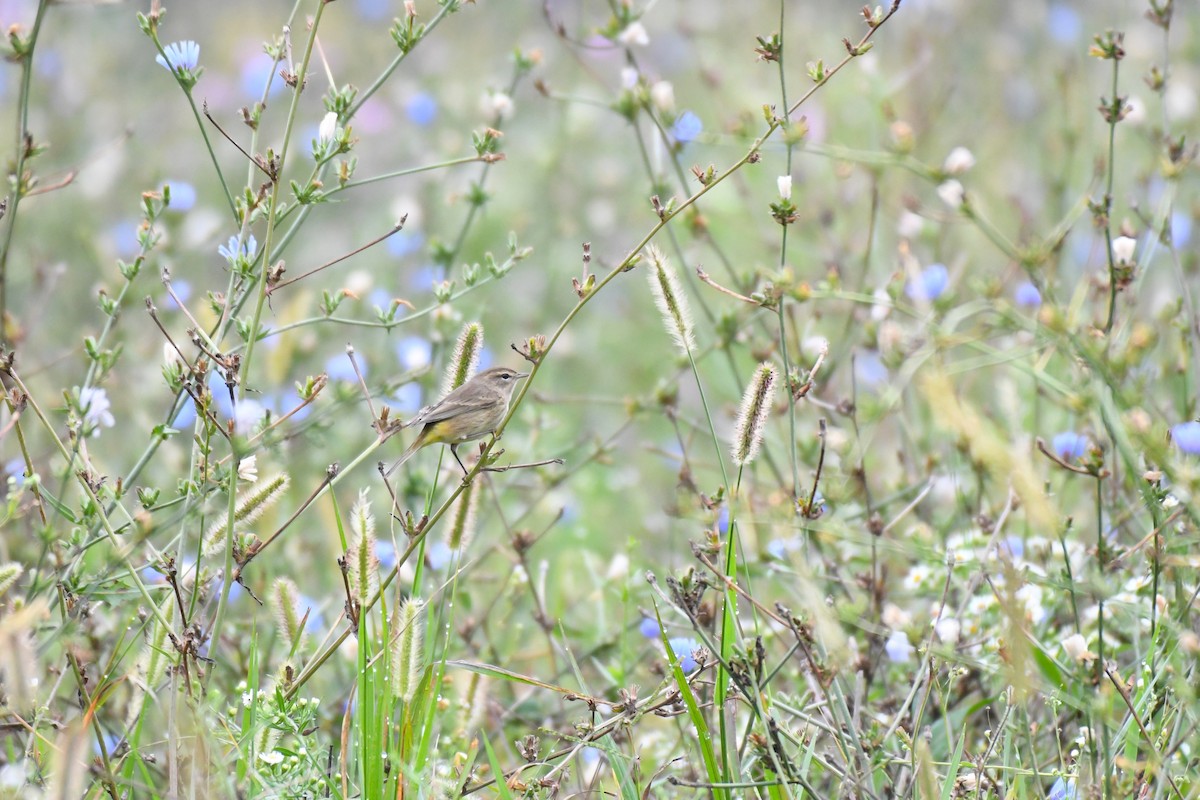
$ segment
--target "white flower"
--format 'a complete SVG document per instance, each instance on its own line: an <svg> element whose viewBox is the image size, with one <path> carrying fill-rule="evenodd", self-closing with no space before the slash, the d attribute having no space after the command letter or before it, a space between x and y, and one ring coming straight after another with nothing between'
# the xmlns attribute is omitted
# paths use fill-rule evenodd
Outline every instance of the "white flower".
<svg viewBox="0 0 1200 800"><path fill-rule="evenodd" d="M626 89L633 89L638 82L639 74L636 68L628 66L621 69L621 86Z"/></svg>
<svg viewBox="0 0 1200 800"><path fill-rule="evenodd" d="M275 749L269 752L260 753L259 758L260 760L269 765L279 765L284 759L284 755Z"/></svg>
<svg viewBox="0 0 1200 800"><path fill-rule="evenodd" d="M650 96L652 101L656 108L663 112L668 112L673 110L675 106L675 99L673 86L669 81L661 80L653 85L650 90Z"/></svg>
<svg viewBox="0 0 1200 800"><path fill-rule="evenodd" d="M904 663L908 662L915 651L906 633L902 631L894 631L885 644L885 651L889 659L895 663Z"/></svg>
<svg viewBox="0 0 1200 800"><path fill-rule="evenodd" d="M92 387L85 387L79 391L79 407L82 412L85 429L91 432L93 436L99 435L99 427L114 427L115 419L111 411L110 402L104 389Z"/></svg>
<svg viewBox="0 0 1200 800"><path fill-rule="evenodd" d="M1146 121L1147 115L1147 111L1145 103L1139 97L1133 96L1128 98L1125 105L1124 121L1132 125L1139 125Z"/></svg>
<svg viewBox="0 0 1200 800"><path fill-rule="evenodd" d="M785 200L789 200L792 195L792 176L787 175L777 177L777 186L780 197Z"/></svg>
<svg viewBox="0 0 1200 800"><path fill-rule="evenodd" d="M912 567L903 581L905 587L911 589L917 589L930 579L932 572L930 568L924 565L918 565Z"/></svg>
<svg viewBox="0 0 1200 800"><path fill-rule="evenodd" d="M1015 593L1015 598L1024 604L1025 616L1031 623L1038 624L1044 620L1047 614L1042 602L1044 593L1042 588L1036 584L1027 583L1019 588Z"/></svg>
<svg viewBox="0 0 1200 800"><path fill-rule="evenodd" d="M374 284L374 276L369 270L357 270L348 274L344 289L356 297L364 297L370 292Z"/></svg>
<svg viewBox="0 0 1200 800"><path fill-rule="evenodd" d="M876 322L881 321L889 315L892 307L892 301L884 288L878 288L873 295L875 301L871 309L871 318Z"/></svg>
<svg viewBox="0 0 1200 800"><path fill-rule="evenodd" d="M895 604L890 602L885 604L881 616L881 621L890 628L896 629L906 627L912 623L912 615Z"/></svg>
<svg viewBox="0 0 1200 800"><path fill-rule="evenodd" d="M323 144L327 144L333 141L337 133L337 125L338 117L337 113L331 111L326 114L319 125L318 134L318 140Z"/></svg>
<svg viewBox="0 0 1200 800"><path fill-rule="evenodd" d="M940 199L947 205L952 208L957 209L961 207L964 201L965 195L965 191L962 185L958 180L950 179L938 186L937 193Z"/></svg>
<svg viewBox="0 0 1200 800"><path fill-rule="evenodd" d="M1163 96L1165 111L1172 120L1181 121L1189 118L1195 114L1198 106L1196 90L1184 82L1172 80Z"/></svg>
<svg viewBox="0 0 1200 800"><path fill-rule="evenodd" d="M1076 633L1068 637L1062 641L1062 647L1067 656L1076 661L1089 661L1096 658L1096 655L1087 650L1086 641L1081 634Z"/></svg>
<svg viewBox="0 0 1200 800"><path fill-rule="evenodd" d="M18 797L16 791L27 785L27 775L30 771L30 766L24 759L17 762L0 767L0 788L7 790L5 796Z"/></svg>
<svg viewBox="0 0 1200 800"><path fill-rule="evenodd" d="M238 476L240 480L248 482L255 482L258 478L257 465L256 461L257 457L255 454L241 460L238 465Z"/></svg>
<svg viewBox="0 0 1200 800"><path fill-rule="evenodd" d="M618 36L618 42L626 47L635 46L645 46L649 44L649 37L646 30L639 20L628 25Z"/></svg>
<svg viewBox="0 0 1200 800"><path fill-rule="evenodd" d="M237 403L235 413L235 431L241 435L249 435L253 429L266 413L264 406L256 400L250 399L243 399Z"/></svg>
<svg viewBox="0 0 1200 800"><path fill-rule="evenodd" d="M827 355L829 350L830 345L829 341L826 337L819 335L814 335L805 338L801 343L801 349L803 353L812 358L815 358L821 355Z"/></svg>
<svg viewBox="0 0 1200 800"><path fill-rule="evenodd" d="M958 641L961 631L961 624L956 618L950 617L942 619L938 619L935 625L935 631L939 639L944 643L953 645Z"/></svg>
<svg viewBox="0 0 1200 800"><path fill-rule="evenodd" d="M1112 254L1117 263L1126 266L1133 264L1137 241L1134 237L1120 236L1112 241Z"/></svg>
<svg viewBox="0 0 1200 800"><path fill-rule="evenodd" d="M973 596L969 602L968 600L967 611L971 616L980 616L996 604L996 600L994 596L990 594Z"/></svg>
<svg viewBox="0 0 1200 800"><path fill-rule="evenodd" d="M485 97L484 108L484 112L502 120L511 116L515 110L515 106L511 97L506 93L496 91Z"/></svg>
<svg viewBox="0 0 1200 800"><path fill-rule="evenodd" d="M619 581L624 579L628 576L630 567L630 561L627 555L619 552L612 560L609 565L606 575L606 580L611 581Z"/></svg>
<svg viewBox="0 0 1200 800"><path fill-rule="evenodd" d="M906 210L900 216L897 223L897 233L902 237L908 239L915 239L920 235L924 227L924 218L914 212Z"/></svg>
<svg viewBox="0 0 1200 800"><path fill-rule="evenodd" d="M943 165L943 171L950 175L960 175L971 169L976 163L975 159L971 151L964 147L959 146L953 149L947 157Z"/></svg>

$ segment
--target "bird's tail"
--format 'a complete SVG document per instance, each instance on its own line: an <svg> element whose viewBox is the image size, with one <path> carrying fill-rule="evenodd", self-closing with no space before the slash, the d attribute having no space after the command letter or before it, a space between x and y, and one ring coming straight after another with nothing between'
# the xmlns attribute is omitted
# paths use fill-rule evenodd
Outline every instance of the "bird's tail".
<svg viewBox="0 0 1200 800"><path fill-rule="evenodd" d="M403 453L384 473L384 478L389 477L417 451L423 445L424 441L423 435L418 435Z"/></svg>

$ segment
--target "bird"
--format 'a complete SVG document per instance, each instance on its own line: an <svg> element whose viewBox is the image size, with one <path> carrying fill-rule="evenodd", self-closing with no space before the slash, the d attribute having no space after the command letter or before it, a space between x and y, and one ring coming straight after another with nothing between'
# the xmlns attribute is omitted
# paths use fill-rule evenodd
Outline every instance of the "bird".
<svg viewBox="0 0 1200 800"><path fill-rule="evenodd" d="M477 374L433 404L421 409L404 427L423 425L421 431L400 457L383 474L387 478L417 451L430 444L446 443L465 474L469 472L457 454L457 444L477 440L495 432L505 417L518 380L529 375L501 365L491 368Z"/></svg>

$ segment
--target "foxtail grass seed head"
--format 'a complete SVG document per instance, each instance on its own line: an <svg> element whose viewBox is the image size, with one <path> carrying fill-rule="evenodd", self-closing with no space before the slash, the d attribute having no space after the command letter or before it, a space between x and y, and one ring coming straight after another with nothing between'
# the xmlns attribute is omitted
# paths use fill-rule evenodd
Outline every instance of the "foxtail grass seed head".
<svg viewBox="0 0 1200 800"><path fill-rule="evenodd" d="M451 524L447 531L446 542L451 551L462 552L467 548L474 537L478 496L475 483L471 483L464 488L457 501L454 510Z"/></svg>
<svg viewBox="0 0 1200 800"><path fill-rule="evenodd" d="M771 410L778 373L776 367L766 361L758 366L753 377L744 394L740 407L731 454L735 465L744 466L752 462L757 455L762 438L765 422Z"/></svg>
<svg viewBox="0 0 1200 800"><path fill-rule="evenodd" d="M23 566L17 562L8 562L0 566L0 598L2 598L23 573Z"/></svg>
<svg viewBox="0 0 1200 800"><path fill-rule="evenodd" d="M304 628L304 612L300 593L296 584L288 578L278 578L272 588L270 602L281 634L290 647L295 643L297 651L302 649L306 636Z"/></svg>
<svg viewBox="0 0 1200 800"><path fill-rule="evenodd" d="M451 360L444 378L442 389L443 396L462 385L473 376L477 368L483 346L484 330L480 322L471 322L464 326L457 339Z"/></svg>
<svg viewBox="0 0 1200 800"><path fill-rule="evenodd" d="M395 618L395 628L392 634L392 673L394 680L395 694L407 703L411 703L422 679L424 668L424 646L423 642L424 604L421 600L411 597L404 602Z"/></svg>
<svg viewBox="0 0 1200 800"><path fill-rule="evenodd" d="M350 528L350 543L347 556L348 566L348 579L355 599L364 607L379 589L378 560L376 554L375 521L367 495L367 491L363 489L351 511Z"/></svg>
<svg viewBox="0 0 1200 800"><path fill-rule="evenodd" d="M651 246L645 251L650 264L647 275L656 304L663 318L664 324L682 354L686 355L695 348L693 325L689 306L678 277L664 254L657 247Z"/></svg>
<svg viewBox="0 0 1200 800"><path fill-rule="evenodd" d="M266 479L259 480L238 495L233 516L235 526L248 525L262 516L266 509L278 501L286 490L289 480L287 475L282 473ZM213 523L205 537L204 554L209 555L224 547L224 537L227 528L228 516L223 514Z"/></svg>

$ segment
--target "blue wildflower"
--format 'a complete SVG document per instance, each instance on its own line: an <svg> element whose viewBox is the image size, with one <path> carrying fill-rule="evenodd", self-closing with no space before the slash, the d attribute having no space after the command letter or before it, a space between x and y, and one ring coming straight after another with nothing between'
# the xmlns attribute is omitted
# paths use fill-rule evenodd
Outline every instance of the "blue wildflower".
<svg viewBox="0 0 1200 800"><path fill-rule="evenodd" d="M375 287L368 295L366 299L367 303L384 311L391 309L393 297L391 293L381 287Z"/></svg>
<svg viewBox="0 0 1200 800"><path fill-rule="evenodd" d="M232 267L239 257L249 261L253 260L257 251L257 241L251 233L246 241L239 243L239 236L231 236L225 245L218 246L218 252Z"/></svg>
<svg viewBox="0 0 1200 800"><path fill-rule="evenodd" d="M1171 215L1170 222L1171 237L1173 246L1177 248L1183 248L1187 246L1191 239L1193 223L1192 217L1188 214L1180 211L1176 211Z"/></svg>
<svg viewBox="0 0 1200 800"><path fill-rule="evenodd" d="M303 613L307 613L307 618L305 624L305 631L310 634L314 634L322 632L326 626L325 620L323 614L317 607L318 603L313 598L300 594L298 598L298 604Z"/></svg>
<svg viewBox="0 0 1200 800"><path fill-rule="evenodd" d="M143 582L150 584L160 584L166 582L166 575L153 566L147 566L142 568L139 572Z"/></svg>
<svg viewBox="0 0 1200 800"><path fill-rule="evenodd" d="M357 377L349 358L345 353L332 356L325 362L324 369L330 380L338 381L357 382ZM356 361L364 379L368 372L366 362L356 353Z"/></svg>
<svg viewBox="0 0 1200 800"><path fill-rule="evenodd" d="M220 414L225 418L232 417L234 408L229 388L218 371L214 370L209 372L208 381L209 390Z"/></svg>
<svg viewBox="0 0 1200 800"><path fill-rule="evenodd" d="M398 558L395 545L389 540L384 539L376 541L375 552L381 571L384 573L390 572L396 565Z"/></svg>
<svg viewBox="0 0 1200 800"><path fill-rule="evenodd" d="M312 403L303 405L299 393L293 388L271 395L273 408L281 415L295 411L288 419L297 422L302 421L312 413Z"/></svg>
<svg viewBox="0 0 1200 800"><path fill-rule="evenodd" d="M190 396L185 398L182 405L169 424L177 430L183 430L189 428L195 423L197 416L194 402ZM220 388L225 389L223 382Z"/></svg>
<svg viewBox="0 0 1200 800"><path fill-rule="evenodd" d="M1200 454L1200 422L1190 421L1173 426L1171 430L1172 438L1181 451L1190 455Z"/></svg>
<svg viewBox="0 0 1200 800"><path fill-rule="evenodd" d="M453 556L453 552L447 543L441 541L437 541L427 547L425 555L426 561L431 569L440 571L449 565Z"/></svg>
<svg viewBox="0 0 1200 800"><path fill-rule="evenodd" d="M418 336L408 336L399 340L395 347L398 360L404 370L413 371L425 368L431 364L432 352L432 345L429 340Z"/></svg>
<svg viewBox="0 0 1200 800"><path fill-rule="evenodd" d="M390 0L357 0L356 6L359 13L364 19L374 21L380 21L386 19L389 14Z"/></svg>
<svg viewBox="0 0 1200 800"><path fill-rule="evenodd" d="M394 395L389 399L388 403L396 412L407 415L415 413L421 408L423 403L421 386L413 381L400 387Z"/></svg>
<svg viewBox="0 0 1200 800"><path fill-rule="evenodd" d="M163 48L164 53L156 56L156 62L169 71L179 75L190 73L195 70L199 62L200 48L197 42L188 40L168 44Z"/></svg>
<svg viewBox="0 0 1200 800"><path fill-rule="evenodd" d="M174 296L168 294L163 301L163 306L169 310L175 310L179 309L181 303L187 303L191 297L193 292L192 285L188 281L181 279L172 280L171 286L174 291Z"/></svg>
<svg viewBox="0 0 1200 800"><path fill-rule="evenodd" d="M717 521L718 530L721 535L728 535L729 527L730 514L727 506L722 506L718 514Z"/></svg>
<svg viewBox="0 0 1200 800"><path fill-rule="evenodd" d="M1087 450L1089 443L1088 437L1068 430L1053 437L1053 452L1064 461L1072 461L1081 458ZM1198 433L1200 433L1200 425L1197 425Z"/></svg>
<svg viewBox="0 0 1200 800"><path fill-rule="evenodd" d="M241 71L241 81L242 89L245 95L256 99L261 98L265 87L270 80L270 89L268 93L268 97L276 94L282 90L284 85L282 80L275 76L275 61L263 52L254 55L243 64Z"/></svg>
<svg viewBox="0 0 1200 800"><path fill-rule="evenodd" d="M424 246L424 238L420 232L411 232L402 230L394 234L387 239L386 245L390 254L399 258L418 252Z"/></svg>
<svg viewBox="0 0 1200 800"><path fill-rule="evenodd" d="M4 464L3 470L6 476L14 481L17 486L23 485L26 479L24 474L25 466L25 461L21 458L13 458Z"/></svg>
<svg viewBox="0 0 1200 800"><path fill-rule="evenodd" d="M1048 800L1076 800L1077 796L1077 789L1075 779L1066 779L1059 777L1052 786L1048 796Z"/></svg>
<svg viewBox="0 0 1200 800"><path fill-rule="evenodd" d="M1051 37L1059 43L1068 44L1076 43L1083 32L1083 23L1077 11L1061 1L1050 4L1047 16L1047 29Z"/></svg>
<svg viewBox="0 0 1200 800"><path fill-rule="evenodd" d="M436 100L430 95L424 92L418 92L407 99L404 108L405 112L410 121L419 126L428 126L436 119L438 108Z"/></svg>
<svg viewBox="0 0 1200 800"><path fill-rule="evenodd" d="M1024 557L1025 549L1025 542L1021 537L1014 535L1008 536L999 543L999 548L1006 551L1012 558L1019 559Z"/></svg>
<svg viewBox="0 0 1200 800"><path fill-rule="evenodd" d="M657 639L660 635L660 627L655 619L648 617L644 617L639 624L639 631L642 636L649 639Z"/></svg>
<svg viewBox="0 0 1200 800"><path fill-rule="evenodd" d="M686 144L695 140L703 130L703 124L697 115L689 110L682 112L672 125L670 131L672 138L680 144Z"/></svg>
<svg viewBox="0 0 1200 800"><path fill-rule="evenodd" d="M867 350L859 353L854 362L855 376L857 381L868 387L877 386L888 379L888 371L877 351Z"/></svg>
<svg viewBox="0 0 1200 800"><path fill-rule="evenodd" d="M191 210L195 205L197 197L197 192L191 184L180 181L168 181L165 187L169 189L170 202L168 207L171 211L184 212Z"/></svg>
<svg viewBox="0 0 1200 800"><path fill-rule="evenodd" d="M935 300L943 294L948 286L948 270L943 264L935 263L924 269L915 280L910 280L906 286L906 294L911 300L930 302Z"/></svg>
<svg viewBox="0 0 1200 800"><path fill-rule="evenodd" d="M1042 298L1036 286L1032 283L1028 281L1023 281L1014 289L1014 300L1018 306L1033 308L1040 306L1042 302Z"/></svg>
<svg viewBox="0 0 1200 800"><path fill-rule="evenodd" d="M905 663L909 661L916 650L911 643L907 634L902 631L894 631L890 636L885 644L885 652L890 661L894 663Z"/></svg>
<svg viewBox="0 0 1200 800"><path fill-rule="evenodd" d="M686 637L672 637L668 643L681 668L684 673L689 673L695 670L698 666L693 654L701 646L694 638Z"/></svg>
<svg viewBox="0 0 1200 800"><path fill-rule="evenodd" d="M114 225L109 229L108 234L118 257L125 258L134 256L139 252L138 229L138 222L131 220L125 220Z"/></svg>

